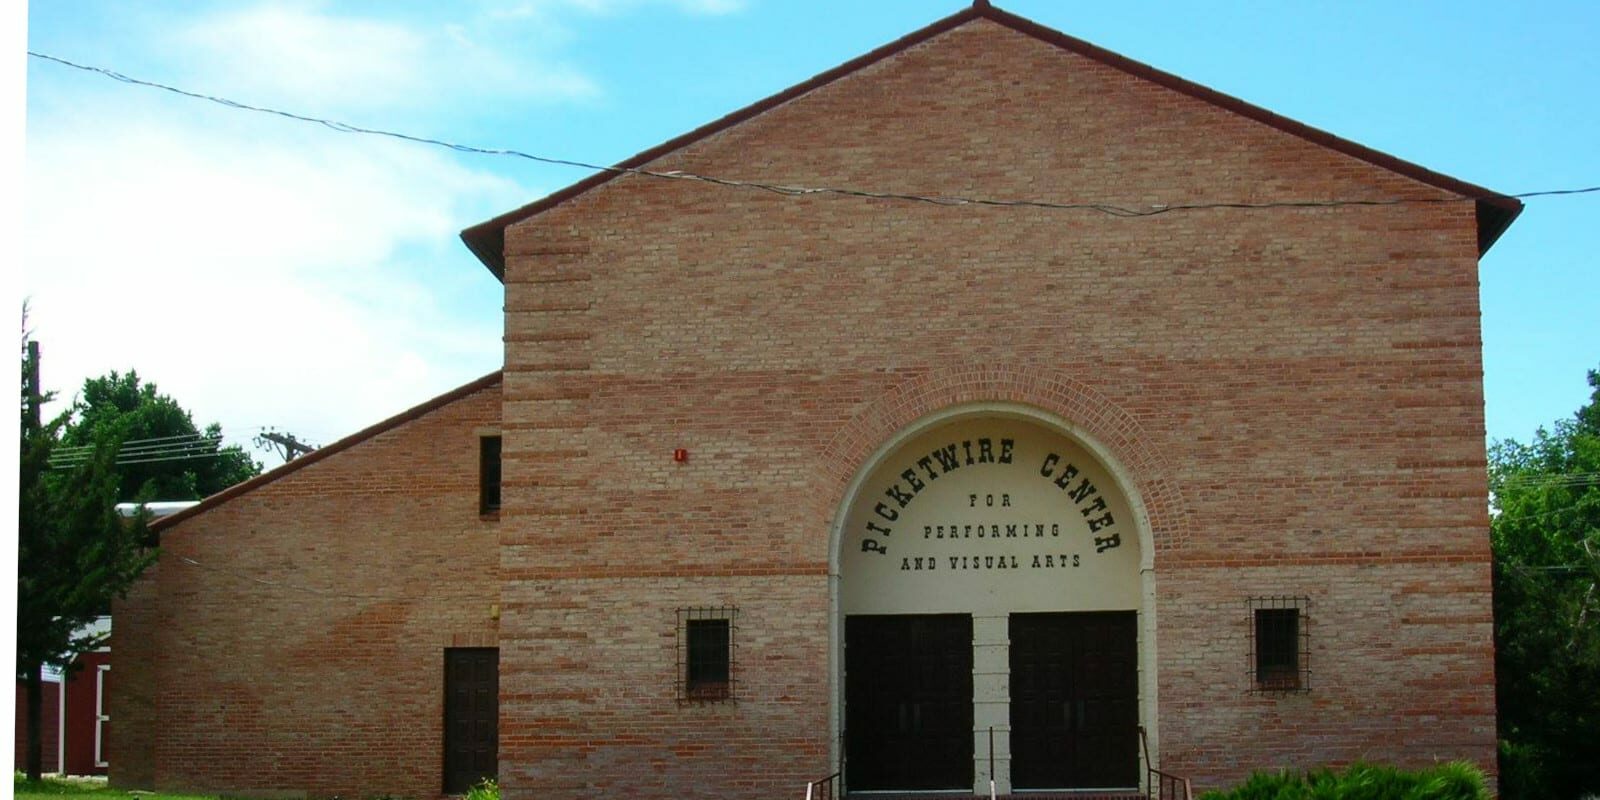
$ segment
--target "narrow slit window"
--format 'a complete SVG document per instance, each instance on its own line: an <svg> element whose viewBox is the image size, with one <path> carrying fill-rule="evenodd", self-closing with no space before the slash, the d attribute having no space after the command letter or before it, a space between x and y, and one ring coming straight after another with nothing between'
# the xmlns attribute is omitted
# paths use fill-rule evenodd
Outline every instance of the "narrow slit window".
<svg viewBox="0 0 1600 800"><path fill-rule="evenodd" d="M480 515L497 514L501 507L502 461L501 456L501 437L497 435L480 436Z"/></svg>

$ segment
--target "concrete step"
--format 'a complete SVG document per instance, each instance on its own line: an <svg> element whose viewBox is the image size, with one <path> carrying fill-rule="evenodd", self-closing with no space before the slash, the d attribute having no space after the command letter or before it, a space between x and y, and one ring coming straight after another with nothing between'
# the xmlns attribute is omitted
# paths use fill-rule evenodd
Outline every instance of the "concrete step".
<svg viewBox="0 0 1600 800"><path fill-rule="evenodd" d="M1146 795L1138 791L1118 791L1106 792L1089 790L1091 791L1035 792L1028 792L998 796L998 800L1147 800ZM860 792L846 794L846 800L969 800L968 795L949 792L932 793L893 792ZM988 794L970 796L972 800L988 800Z"/></svg>

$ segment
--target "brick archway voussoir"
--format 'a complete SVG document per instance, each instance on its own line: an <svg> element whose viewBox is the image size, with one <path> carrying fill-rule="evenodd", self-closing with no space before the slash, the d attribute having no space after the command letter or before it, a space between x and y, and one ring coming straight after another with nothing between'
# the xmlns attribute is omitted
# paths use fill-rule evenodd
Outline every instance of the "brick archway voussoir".
<svg viewBox="0 0 1600 800"><path fill-rule="evenodd" d="M959 405L978 403L1013 403L1032 407L1064 419L1103 447L1125 470L1144 505L1157 554L1182 545L1187 527L1182 524L1184 504L1168 463L1144 434L1137 418L1090 386L1057 369L1035 366L991 365L946 368L920 373L890 388L858 412L833 438L820 454L832 477L831 490L820 496L829 514L843 502L857 473L876 451L899 432L931 414Z"/></svg>

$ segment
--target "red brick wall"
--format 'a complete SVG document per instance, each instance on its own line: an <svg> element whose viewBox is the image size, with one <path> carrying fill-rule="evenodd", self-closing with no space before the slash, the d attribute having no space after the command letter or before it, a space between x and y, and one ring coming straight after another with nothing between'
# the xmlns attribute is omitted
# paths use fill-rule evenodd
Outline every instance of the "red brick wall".
<svg viewBox="0 0 1600 800"><path fill-rule="evenodd" d="M969 399L1015 400L1059 412L1110 445L1151 512L1156 554L1160 744L1164 766L1213 787L1261 766L1467 758L1493 769L1494 726L1475 227L1471 204L1181 212L1133 220L1072 211L942 207L830 197L793 198L680 182L623 177L507 230L506 509L501 525L502 778L508 798L575 797L625 787L630 797L777 797L829 772L829 530L848 481L872 450L917 415ZM664 159L654 167L778 182L922 193L1129 203L1441 196L1435 189L980 20L905 51ZM742 696L738 704L679 707L674 694L675 607L738 605ZM1309 595L1313 692L1301 695L1248 694L1249 595Z"/></svg>
<svg viewBox="0 0 1600 800"><path fill-rule="evenodd" d="M499 583L495 522L478 514L478 432L498 427L501 397L497 382L164 529L161 562L114 611L118 635L112 715L117 727L111 779L115 785L173 790L307 793L313 796L436 796L441 789L444 648L495 645Z"/></svg>
<svg viewBox="0 0 1600 800"><path fill-rule="evenodd" d="M624 177L507 231L506 386L482 390L167 528L162 561L118 608L115 784L173 789L430 796L440 785L443 648L500 643L501 769L507 796L776 797L830 771L829 531L849 481L876 447L919 416L972 399L1024 402L1069 418L1112 450L1149 512L1155 547L1159 740L1164 766L1212 787L1261 766L1467 757L1493 768L1493 707L1474 216L1470 204L1184 212L1132 220L1068 211L939 207L827 197L795 197ZM892 57L664 159L656 167L783 182L923 193L1139 203L1351 197L1439 197L1437 190L980 20ZM1308 595L1313 691L1300 695L1248 694L1249 596ZM676 701L678 607L737 605L739 701L686 707ZM506 435L505 509L498 523L478 520L476 429L499 422Z"/></svg>
<svg viewBox="0 0 1600 800"><path fill-rule="evenodd" d="M165 653L161 647L163 567L159 562L150 566L124 597L113 602L113 625L118 637L113 667L117 673L118 690L109 698L112 718L116 723L116 756L108 771L110 783L119 787L149 789L155 786L156 763L155 736L161 725L157 715L156 700L159 694L160 664Z"/></svg>

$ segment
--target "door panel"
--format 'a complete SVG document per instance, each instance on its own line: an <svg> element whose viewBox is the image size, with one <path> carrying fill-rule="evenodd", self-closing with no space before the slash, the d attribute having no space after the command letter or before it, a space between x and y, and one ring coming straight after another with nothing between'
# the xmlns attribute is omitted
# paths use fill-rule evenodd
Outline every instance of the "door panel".
<svg viewBox="0 0 1600 800"><path fill-rule="evenodd" d="M1137 736L1138 717L1136 612L1089 612L1077 613L1012 614L1010 620L1012 786L1022 789L1071 789L1129 787L1138 785Z"/></svg>
<svg viewBox="0 0 1600 800"><path fill-rule="evenodd" d="M970 789L973 782L972 623L969 615L896 615L892 616L853 616L846 618L846 784L851 790Z"/></svg>
<svg viewBox="0 0 1600 800"><path fill-rule="evenodd" d="M497 757L498 743L498 650L493 648L452 648L446 650L445 679L445 734L444 789L446 793L463 793L484 778L495 777L498 771Z"/></svg>

